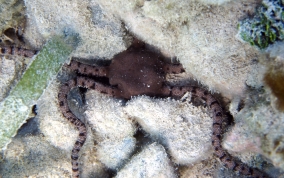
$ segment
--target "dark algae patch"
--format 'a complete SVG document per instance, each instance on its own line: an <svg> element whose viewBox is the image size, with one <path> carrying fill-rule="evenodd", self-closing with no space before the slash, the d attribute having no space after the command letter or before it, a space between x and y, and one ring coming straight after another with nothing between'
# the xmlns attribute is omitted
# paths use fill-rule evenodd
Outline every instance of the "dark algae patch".
<svg viewBox="0 0 284 178"><path fill-rule="evenodd" d="M281 71L272 72L270 71L265 74L264 79L265 83L269 86L272 92L277 98L277 106L280 111L284 111L284 73Z"/></svg>

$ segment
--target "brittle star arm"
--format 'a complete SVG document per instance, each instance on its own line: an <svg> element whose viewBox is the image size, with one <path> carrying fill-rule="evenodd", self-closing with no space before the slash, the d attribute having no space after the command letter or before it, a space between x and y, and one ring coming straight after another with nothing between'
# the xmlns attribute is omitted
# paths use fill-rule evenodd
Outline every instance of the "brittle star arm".
<svg viewBox="0 0 284 178"><path fill-rule="evenodd" d="M71 60L70 64L67 67L71 69L71 70L83 75L93 76L102 77L108 77L108 67L106 66L92 66L78 62L74 60Z"/></svg>
<svg viewBox="0 0 284 178"><path fill-rule="evenodd" d="M241 174L247 176L257 178L261 178L268 177L267 175L256 168L251 168L240 161L234 158L225 150L224 149L221 144L222 142L222 125L224 114L222 110L222 108L217 100L207 91L201 88L194 87L190 86L178 87L165 86L163 89L163 94L178 99L182 98L186 92L191 92L192 96L197 97L206 102L206 104L210 111L213 115L212 117L213 119L213 132L211 137L212 139L212 144L214 148L214 153L226 167L232 170L237 171Z"/></svg>
<svg viewBox="0 0 284 178"><path fill-rule="evenodd" d="M0 49L0 54L5 55L17 55L26 57L30 57L30 58L37 54L38 51L34 50L31 50L17 47L11 46L1 46Z"/></svg>
<svg viewBox="0 0 284 178"><path fill-rule="evenodd" d="M60 109L64 117L68 119L71 123L75 125L77 130L79 131L79 137L78 137L72 150L71 158L72 170L72 177L74 178L78 178L80 174L79 173L78 158L79 160L79 152L85 141L87 136L85 124L73 114L68 105L67 100L67 96L70 90L75 87L82 87L90 89L94 89L103 93L113 96L117 95L118 90L117 89L110 86L107 86L97 82L91 79L87 79L84 77L77 77L77 78L70 80L66 83L62 84L59 89L58 97Z"/></svg>

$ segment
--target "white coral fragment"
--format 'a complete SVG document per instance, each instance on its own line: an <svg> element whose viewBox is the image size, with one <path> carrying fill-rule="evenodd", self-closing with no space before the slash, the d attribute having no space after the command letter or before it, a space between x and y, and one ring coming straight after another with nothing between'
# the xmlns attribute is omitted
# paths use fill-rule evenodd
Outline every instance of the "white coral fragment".
<svg viewBox="0 0 284 178"><path fill-rule="evenodd" d="M155 139L161 143L167 148L174 162L180 164L191 164L203 158L210 151L211 145L212 119L206 114L205 114L201 107L196 107L186 102L177 101L169 99L155 99L145 96L132 99L127 105L125 109L127 113L137 121L147 133L148 133Z"/></svg>
<svg viewBox="0 0 284 178"><path fill-rule="evenodd" d="M220 5L230 1L232 0L197 0L205 4L212 5Z"/></svg>
<svg viewBox="0 0 284 178"><path fill-rule="evenodd" d="M136 130L134 124L129 120L127 115L123 112L122 108L122 104L120 101L103 94L101 94L95 91L90 91L86 93L86 103L88 107L85 113L86 119L93 129L95 133L95 136L97 144L97 153L98 159L108 167L114 169L119 166L127 159L128 159L135 147L136 141L133 136Z"/></svg>
<svg viewBox="0 0 284 178"><path fill-rule="evenodd" d="M178 177L174 174L174 170L168 158L164 148L160 145L156 143L154 143L144 148L142 152L134 156L131 160L122 170L118 172L116 178L127 178L138 177L151 178L155 177L164 178L173 178Z"/></svg>
<svg viewBox="0 0 284 178"><path fill-rule="evenodd" d="M38 101L37 106L38 110L37 111L37 116L40 120L39 122L39 126L41 131L45 136L46 140L52 144L53 145L61 149L71 151L76 140L78 133L75 129L73 125L65 118L63 116L58 107L58 100L57 91L59 87L59 83L57 82L52 82Z"/></svg>
<svg viewBox="0 0 284 178"><path fill-rule="evenodd" d="M136 139L134 137L130 136L123 139L119 139L117 140L113 138L104 140L97 145L97 152L96 154L99 160L103 163L108 167L114 169L121 166L127 159L128 162L128 159L133 151L136 143Z"/></svg>

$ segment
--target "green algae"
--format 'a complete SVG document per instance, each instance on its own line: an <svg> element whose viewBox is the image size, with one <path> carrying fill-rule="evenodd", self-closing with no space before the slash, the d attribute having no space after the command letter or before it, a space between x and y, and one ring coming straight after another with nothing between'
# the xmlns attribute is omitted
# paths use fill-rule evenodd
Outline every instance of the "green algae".
<svg viewBox="0 0 284 178"><path fill-rule="evenodd" d="M17 84L12 90L9 95L4 101L0 103L0 147L1 149L5 148L17 131L26 120L27 119L32 107L38 99L42 94L52 79L54 79L58 72L61 67L75 47L77 43L76 38L69 37L68 41L60 37L56 36L51 39L47 43L39 53L23 75L21 79Z"/></svg>
<svg viewBox="0 0 284 178"><path fill-rule="evenodd" d="M238 25L239 33L241 37L244 41L249 42L252 46L256 46L263 49L274 43L276 41L280 41L284 40L284 8L282 0L263 0L261 6L258 8L254 17L245 19Z"/></svg>

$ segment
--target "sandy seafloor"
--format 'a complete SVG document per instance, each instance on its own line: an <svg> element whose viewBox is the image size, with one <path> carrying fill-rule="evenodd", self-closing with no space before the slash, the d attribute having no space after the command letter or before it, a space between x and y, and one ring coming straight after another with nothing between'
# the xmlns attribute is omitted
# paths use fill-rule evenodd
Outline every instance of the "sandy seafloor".
<svg viewBox="0 0 284 178"><path fill-rule="evenodd" d="M239 21L253 14L260 0L153 0L149 1L139 0L91 0L87 1L71 0L25 0L27 1L12 0L1 2L2 41L9 41L23 47L34 49L40 49L51 36L71 33L78 33L81 40L79 45L70 57L84 58L83 62L93 64L98 60L110 60L114 55L128 49L134 37L146 43L148 47L159 51L170 61L178 60L185 67L186 73L175 75L167 75L168 82L177 85L193 84L208 89L218 98L227 114L223 146L230 153L250 166L257 167L273 177L284 177L284 114L276 105L280 99L273 95L273 91L263 80L265 73L274 68L283 73L284 56L283 43L278 42L262 52L239 39L237 27ZM187 102L176 101L169 98L163 99L142 96L134 97L130 101L118 100L90 90L85 93L84 103L77 88L69 94L70 107L75 114L86 123L88 130L87 140L81 151L80 164L81 177L141 177L145 178L160 177L243 177L224 167L220 161L214 157L211 143L212 121L206 108ZM52 81L36 104L28 121L21 128L6 149L1 151L0 178L21 177L71 177L71 151L78 134L74 127L61 114L58 107L57 95L59 84L75 75L72 71L62 70L56 80ZM0 102L6 97L11 89L20 78L27 65L32 59L14 56L0 56ZM24 30L20 41L12 34L3 33L6 29L20 27ZM189 100L190 93L183 100Z"/></svg>

